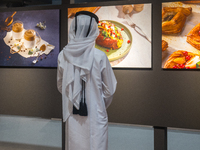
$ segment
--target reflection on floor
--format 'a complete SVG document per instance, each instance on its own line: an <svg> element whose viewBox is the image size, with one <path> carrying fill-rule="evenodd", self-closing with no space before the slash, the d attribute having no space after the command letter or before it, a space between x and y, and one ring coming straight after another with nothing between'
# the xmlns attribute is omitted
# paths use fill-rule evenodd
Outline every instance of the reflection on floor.
<svg viewBox="0 0 200 150"><path fill-rule="evenodd" d="M27 117L15 116L0 115L0 150L61 150L62 141L61 137L62 137L61 131L62 125L61 120L53 120L37 118L31 118ZM153 143L153 128L149 127L143 127L128 125L122 125L109 123L109 150L154 150Z"/></svg>
<svg viewBox="0 0 200 150"><path fill-rule="evenodd" d="M154 150L154 135L153 128L151 127L146 127L129 125L115 124L110 123L108 129L109 138L108 139L108 150Z"/></svg>
<svg viewBox="0 0 200 150"><path fill-rule="evenodd" d="M200 150L200 131L188 130L172 129L168 129L168 150Z"/></svg>
<svg viewBox="0 0 200 150"><path fill-rule="evenodd" d="M0 150L31 150L60 150L61 148L61 121L45 119L36 118L32 118L17 116L7 116L1 115L0 118Z"/></svg>
<svg viewBox="0 0 200 150"><path fill-rule="evenodd" d="M44 146L30 145L24 144L12 143L0 142L0 149L3 150L61 150L61 148L50 147Z"/></svg>

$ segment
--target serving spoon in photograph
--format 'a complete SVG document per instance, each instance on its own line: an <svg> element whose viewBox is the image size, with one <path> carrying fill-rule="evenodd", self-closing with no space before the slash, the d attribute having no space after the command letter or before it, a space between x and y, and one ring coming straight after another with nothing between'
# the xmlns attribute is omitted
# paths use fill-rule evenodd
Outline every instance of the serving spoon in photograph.
<svg viewBox="0 0 200 150"><path fill-rule="evenodd" d="M13 21L13 17L16 13L16 10L11 16L7 17L5 21L5 25L7 26L11 25Z"/></svg>
<svg viewBox="0 0 200 150"><path fill-rule="evenodd" d="M38 59L40 55L40 51L39 50L38 55L35 60L32 61L34 64L38 62Z"/></svg>

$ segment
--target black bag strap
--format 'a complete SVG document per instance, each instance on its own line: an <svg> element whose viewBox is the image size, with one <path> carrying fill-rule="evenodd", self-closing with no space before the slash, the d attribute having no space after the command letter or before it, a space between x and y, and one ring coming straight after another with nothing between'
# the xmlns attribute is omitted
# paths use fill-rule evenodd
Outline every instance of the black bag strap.
<svg viewBox="0 0 200 150"><path fill-rule="evenodd" d="M85 91L84 92L83 90L85 90L85 85L84 81L82 80L82 92L81 97L80 104L83 103L85 103ZM79 114L79 110L73 105L73 114ZM79 109L80 109L80 108L79 107Z"/></svg>
<svg viewBox="0 0 200 150"><path fill-rule="evenodd" d="M85 90L84 85L84 81L82 79L82 96L81 101L84 102L85 102L84 99L85 96L84 93L85 95L84 88Z"/></svg>
<svg viewBox="0 0 200 150"><path fill-rule="evenodd" d="M85 96L85 83L82 79L82 96L80 104L79 113L80 116L88 116L88 112L87 107Z"/></svg>
<svg viewBox="0 0 200 150"><path fill-rule="evenodd" d="M87 106L86 102L85 93L85 81L82 80L82 94L79 107L79 109L78 111L74 105L73 106L73 114L79 114L81 116L87 116L88 114Z"/></svg>

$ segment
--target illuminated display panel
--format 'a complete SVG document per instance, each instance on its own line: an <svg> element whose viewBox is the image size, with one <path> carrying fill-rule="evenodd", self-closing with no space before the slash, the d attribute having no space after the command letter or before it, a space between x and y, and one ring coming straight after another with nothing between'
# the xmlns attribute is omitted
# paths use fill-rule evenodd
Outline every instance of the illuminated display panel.
<svg viewBox="0 0 200 150"><path fill-rule="evenodd" d="M0 66L13 67L57 67L57 59L60 47L60 41L59 37L60 31L60 22L59 18L60 12L58 9L53 9L51 10L37 10L9 12L1 12L0 15L2 19L0 23L1 30L0 35Z"/></svg>
<svg viewBox="0 0 200 150"><path fill-rule="evenodd" d="M106 53L110 62L112 67L123 68L151 68L152 64L152 60L151 29L151 4L140 4L136 5L128 5L106 6L89 7L75 8L68 8L68 31L72 21L76 12L84 10L89 11L94 13L98 16L100 21L98 25L100 30L100 34L96 41L96 48ZM127 10L130 12L127 14Z"/></svg>
<svg viewBox="0 0 200 150"><path fill-rule="evenodd" d="M199 39L200 35L200 26L199 22L200 14L200 1L180 1L178 2L171 2L163 3L162 6L162 68L167 69L199 69L200 67L200 43Z"/></svg>

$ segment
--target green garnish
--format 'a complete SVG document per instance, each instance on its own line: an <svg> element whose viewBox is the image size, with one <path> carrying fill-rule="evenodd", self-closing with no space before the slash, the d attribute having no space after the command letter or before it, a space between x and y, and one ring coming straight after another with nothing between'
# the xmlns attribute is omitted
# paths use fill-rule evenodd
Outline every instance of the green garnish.
<svg viewBox="0 0 200 150"><path fill-rule="evenodd" d="M196 63L196 68L200 68L200 61Z"/></svg>
<svg viewBox="0 0 200 150"><path fill-rule="evenodd" d="M29 49L28 55L32 55L34 53L30 50Z"/></svg>
<svg viewBox="0 0 200 150"><path fill-rule="evenodd" d="M109 37L107 32L103 30L102 33L104 35L104 39L103 40L106 38L110 38Z"/></svg>

